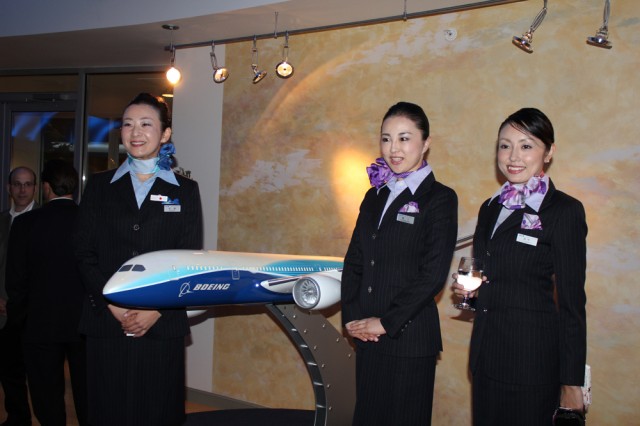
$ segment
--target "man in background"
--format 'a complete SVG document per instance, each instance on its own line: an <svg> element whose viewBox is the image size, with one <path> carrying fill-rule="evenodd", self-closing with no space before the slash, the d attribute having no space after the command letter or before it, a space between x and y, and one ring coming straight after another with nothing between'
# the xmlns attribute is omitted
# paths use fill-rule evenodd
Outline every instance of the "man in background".
<svg viewBox="0 0 640 426"><path fill-rule="evenodd" d="M73 250L71 237L74 230L78 208L72 197L78 186L78 174L72 165L62 160L51 160L46 163L41 173L42 191L44 206L15 219L11 228L6 265L6 287L8 295L7 311L9 320L21 323L23 351L33 411L40 424L48 426L66 426L65 395L65 359L68 363L74 403L79 424L85 426L87 409L86 392L86 361L84 340L78 332L78 328L84 297L84 291Z"/></svg>
<svg viewBox="0 0 640 426"><path fill-rule="evenodd" d="M12 208L0 213L0 383L3 387L5 398L4 402L7 418L0 426L31 426L31 414L29 406L25 371L20 340L20 330L12 324L7 322L6 310L7 296L5 286L5 266L10 227L14 218L37 207L34 199L36 187L36 176L34 171L26 167L17 167L9 173L7 189L12 201Z"/></svg>

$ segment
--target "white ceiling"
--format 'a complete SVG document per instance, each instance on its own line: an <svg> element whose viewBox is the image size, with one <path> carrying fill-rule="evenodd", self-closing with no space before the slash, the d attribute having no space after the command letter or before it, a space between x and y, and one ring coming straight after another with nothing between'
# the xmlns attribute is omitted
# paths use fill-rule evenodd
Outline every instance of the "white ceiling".
<svg viewBox="0 0 640 426"><path fill-rule="evenodd" d="M172 39L175 45L208 44L212 41L221 42L273 35L274 31L295 33L313 29L369 22L387 18L401 19L406 5L408 17L447 12L514 2L523 0L314 0L293 0L281 2L270 0L236 0L232 2L219 0L57 0L4 0L0 7L0 69L3 74L14 73L18 70L162 66L168 62L169 54L165 49ZM163 24L179 25L180 29L172 32L162 29ZM275 16L278 12L277 29Z"/></svg>

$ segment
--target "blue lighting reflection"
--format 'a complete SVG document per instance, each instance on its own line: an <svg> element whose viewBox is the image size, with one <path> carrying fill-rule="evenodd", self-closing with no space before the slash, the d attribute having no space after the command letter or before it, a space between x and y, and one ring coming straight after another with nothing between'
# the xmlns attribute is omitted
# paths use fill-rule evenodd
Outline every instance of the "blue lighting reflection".
<svg viewBox="0 0 640 426"><path fill-rule="evenodd" d="M14 121L11 133L12 139L20 136L34 142L40 135L43 129L58 112L23 112L14 115Z"/></svg>
<svg viewBox="0 0 640 426"><path fill-rule="evenodd" d="M114 129L117 129L121 127L121 122L118 120L105 119L100 117L90 116L88 119L89 141L90 144L95 143L108 143L109 139L109 132Z"/></svg>

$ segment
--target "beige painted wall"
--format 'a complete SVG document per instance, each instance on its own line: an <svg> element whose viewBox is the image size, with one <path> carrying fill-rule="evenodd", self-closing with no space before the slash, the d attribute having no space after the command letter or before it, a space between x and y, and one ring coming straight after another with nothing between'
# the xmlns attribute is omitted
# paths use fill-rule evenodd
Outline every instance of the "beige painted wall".
<svg viewBox="0 0 640 426"><path fill-rule="evenodd" d="M613 1L610 27L612 51L586 46L585 39L601 25L603 1L592 0L551 1L548 16L534 35L534 53L529 55L511 46L510 38L526 30L543 3L530 1L386 24L290 37L290 58L296 73L288 81L275 78L274 65L281 59L283 38L258 41L260 67L270 71L266 79L256 85L251 84L251 42L227 45L225 63L232 75L225 84L221 160L218 249L225 250L344 256L366 184L365 167L378 155L377 140L381 117L390 105L402 99L423 105L431 121L433 138L429 160L437 178L456 190L460 199L460 236L472 233L479 204L498 188L494 166L494 145L498 124L519 107L536 106L548 114L556 127L557 150L550 174L558 188L580 199L586 207L588 224L588 361L593 370L593 404L589 423L600 425L635 424L638 420L640 335L640 280L637 273L640 201L639 144L640 3L636 0ZM293 345L262 308L231 307L217 310L213 365L213 392L271 407L313 408L313 394L305 368ZM457 319L448 285L438 300L445 345L437 370L434 425L469 424L470 384L466 369L471 323ZM445 41L444 29L457 29L457 40ZM339 325L339 313L330 319Z"/></svg>

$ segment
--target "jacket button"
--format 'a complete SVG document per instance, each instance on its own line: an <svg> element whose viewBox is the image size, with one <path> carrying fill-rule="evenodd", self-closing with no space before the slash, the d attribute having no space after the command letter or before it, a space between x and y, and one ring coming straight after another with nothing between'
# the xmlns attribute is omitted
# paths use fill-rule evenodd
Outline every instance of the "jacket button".
<svg viewBox="0 0 640 426"><path fill-rule="evenodd" d="M133 252L132 250L132 256L137 256L139 253L138 252L134 250Z"/></svg>
<svg viewBox="0 0 640 426"><path fill-rule="evenodd" d="M491 255L489 251L486 251L486 255L490 257Z"/></svg>
<svg viewBox="0 0 640 426"><path fill-rule="evenodd" d="M372 267L373 266L375 265L375 261L373 260L372 259L370 263Z"/></svg>
<svg viewBox="0 0 640 426"><path fill-rule="evenodd" d="M134 231L138 231L140 229L140 225L139 224L135 224L134 226L133 224L133 229Z"/></svg>
<svg viewBox="0 0 640 426"><path fill-rule="evenodd" d="M375 233L373 234L372 235L372 239L375 240L377 236Z"/></svg>
<svg viewBox="0 0 640 426"><path fill-rule="evenodd" d="M484 310L483 308L483 313L487 313L488 311L489 310L485 308Z"/></svg>
<svg viewBox="0 0 640 426"><path fill-rule="evenodd" d="M370 285L367 290L369 294L370 293L372 292L372 288Z"/></svg>

